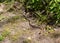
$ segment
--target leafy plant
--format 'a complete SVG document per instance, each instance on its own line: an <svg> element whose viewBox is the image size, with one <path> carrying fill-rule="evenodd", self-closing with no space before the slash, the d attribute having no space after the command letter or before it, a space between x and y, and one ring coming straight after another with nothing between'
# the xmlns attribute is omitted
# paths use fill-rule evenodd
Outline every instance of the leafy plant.
<svg viewBox="0 0 60 43"><path fill-rule="evenodd" d="M52 0L49 5L50 10L49 8L50 12L54 14L54 17L56 21L56 23L60 23L60 0L53 0L55 1Z"/></svg>
<svg viewBox="0 0 60 43"><path fill-rule="evenodd" d="M56 24L60 23L60 0L26 0L25 2L26 12L31 12L35 13L34 16L35 14L40 21L44 21L45 23L45 20L47 24ZM36 14L36 12L37 12L37 13Z"/></svg>
<svg viewBox="0 0 60 43"><path fill-rule="evenodd" d="M4 38L1 34L0 37L0 41L4 40Z"/></svg>

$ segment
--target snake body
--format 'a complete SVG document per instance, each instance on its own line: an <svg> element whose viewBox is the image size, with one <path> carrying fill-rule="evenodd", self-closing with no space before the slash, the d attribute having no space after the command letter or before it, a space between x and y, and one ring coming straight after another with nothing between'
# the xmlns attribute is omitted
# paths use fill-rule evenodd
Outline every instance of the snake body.
<svg viewBox="0 0 60 43"><path fill-rule="evenodd" d="M40 28L40 26L34 25L32 24L30 18L26 17L26 12L25 15L22 16L28 21L30 26L34 28Z"/></svg>

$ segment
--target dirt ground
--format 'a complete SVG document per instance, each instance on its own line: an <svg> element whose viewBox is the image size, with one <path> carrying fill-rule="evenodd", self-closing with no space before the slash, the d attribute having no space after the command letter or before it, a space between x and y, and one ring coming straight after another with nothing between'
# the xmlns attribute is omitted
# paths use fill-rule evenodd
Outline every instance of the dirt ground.
<svg viewBox="0 0 60 43"><path fill-rule="evenodd" d="M47 25L44 25L44 24L40 26L42 28L31 27L33 26L29 25L29 21L25 19L22 15L25 14L23 10L20 10L20 12L16 11L19 13L13 12L5 12L3 11L4 6L0 6L1 11L0 12L3 12L5 13L2 13L0 16L0 37L2 33L3 39L4 40L0 41L0 43L60 43L60 28L54 28L54 31L52 33L48 32L44 29L46 27L43 27ZM16 17L17 14L19 16ZM15 15L15 18L12 17L14 17ZM34 24L33 22L32 24ZM19 19L16 19L17 18Z"/></svg>

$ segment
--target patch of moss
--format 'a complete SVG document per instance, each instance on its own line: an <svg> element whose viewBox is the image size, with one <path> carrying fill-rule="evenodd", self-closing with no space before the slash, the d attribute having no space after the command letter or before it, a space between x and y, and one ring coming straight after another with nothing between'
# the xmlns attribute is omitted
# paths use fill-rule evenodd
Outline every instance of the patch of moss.
<svg viewBox="0 0 60 43"><path fill-rule="evenodd" d="M6 37L7 36L11 33L10 32L9 28L7 28L2 32L2 36Z"/></svg>
<svg viewBox="0 0 60 43"><path fill-rule="evenodd" d="M10 32L6 31L5 30L2 34L2 36L7 37L5 36L9 35Z"/></svg>

